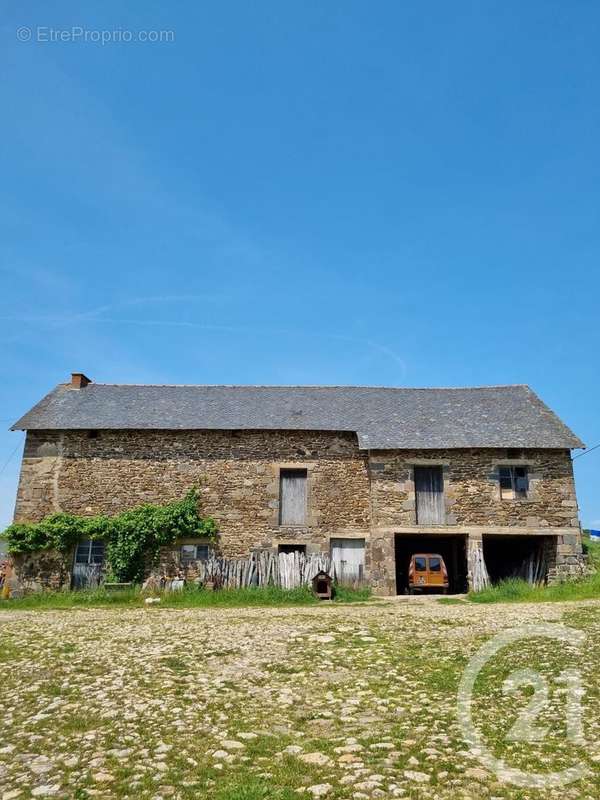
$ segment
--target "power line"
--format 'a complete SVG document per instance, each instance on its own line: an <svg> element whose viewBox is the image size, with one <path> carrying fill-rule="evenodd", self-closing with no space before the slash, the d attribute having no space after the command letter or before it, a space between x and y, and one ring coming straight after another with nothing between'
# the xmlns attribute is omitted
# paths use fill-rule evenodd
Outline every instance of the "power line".
<svg viewBox="0 0 600 800"><path fill-rule="evenodd" d="M598 444L586 450L580 454L579 453L576 457L575 455L572 460L576 460L576 459L588 454L597 449L600 448L600 443L598 443Z"/></svg>
<svg viewBox="0 0 600 800"><path fill-rule="evenodd" d="M10 455L0 471L0 476L2 475L14 456L21 445L21 442L18 442L18 443Z"/></svg>

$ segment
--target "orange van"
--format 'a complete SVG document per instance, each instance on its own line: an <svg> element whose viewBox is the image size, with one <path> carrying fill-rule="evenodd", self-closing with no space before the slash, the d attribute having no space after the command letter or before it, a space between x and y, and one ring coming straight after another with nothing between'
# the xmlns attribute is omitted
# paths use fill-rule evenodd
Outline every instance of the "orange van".
<svg viewBox="0 0 600 800"><path fill-rule="evenodd" d="M444 560L440 554L432 553L418 553L412 555L409 566L408 575L408 590L410 595L425 590L441 590L444 594L448 592L449 584L448 573Z"/></svg>

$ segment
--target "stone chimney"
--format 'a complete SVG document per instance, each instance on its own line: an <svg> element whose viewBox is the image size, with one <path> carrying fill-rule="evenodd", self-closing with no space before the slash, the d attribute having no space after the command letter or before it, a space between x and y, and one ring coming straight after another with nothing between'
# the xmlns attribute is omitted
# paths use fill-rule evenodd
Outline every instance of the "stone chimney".
<svg viewBox="0 0 600 800"><path fill-rule="evenodd" d="M91 381L85 374L77 372L71 373L71 388L79 390L85 388Z"/></svg>

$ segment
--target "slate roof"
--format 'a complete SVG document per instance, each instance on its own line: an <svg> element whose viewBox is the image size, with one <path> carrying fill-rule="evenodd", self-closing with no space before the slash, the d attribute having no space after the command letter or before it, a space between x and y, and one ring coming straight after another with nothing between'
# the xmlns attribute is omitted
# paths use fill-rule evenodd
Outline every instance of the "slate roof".
<svg viewBox="0 0 600 800"><path fill-rule="evenodd" d="M12 426L12 430L125 429L181 430L186 429L319 430L356 432L361 449L455 448L472 447L577 448L584 446L568 427L525 385L467 388L399 388L363 387L111 385L92 383L78 390L61 383Z"/></svg>

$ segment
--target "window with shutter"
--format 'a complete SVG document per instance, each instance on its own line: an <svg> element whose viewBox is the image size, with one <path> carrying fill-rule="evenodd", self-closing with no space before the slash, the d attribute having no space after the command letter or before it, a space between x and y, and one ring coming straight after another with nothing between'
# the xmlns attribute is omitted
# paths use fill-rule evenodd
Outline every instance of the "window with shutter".
<svg viewBox="0 0 600 800"><path fill-rule="evenodd" d="M445 509L443 489L443 470L441 466L415 466L414 473L416 504L417 524L421 525L432 524L443 524L445 520Z"/></svg>
<svg viewBox="0 0 600 800"><path fill-rule="evenodd" d="M280 525L306 525L307 488L307 469L282 469L280 473Z"/></svg>

